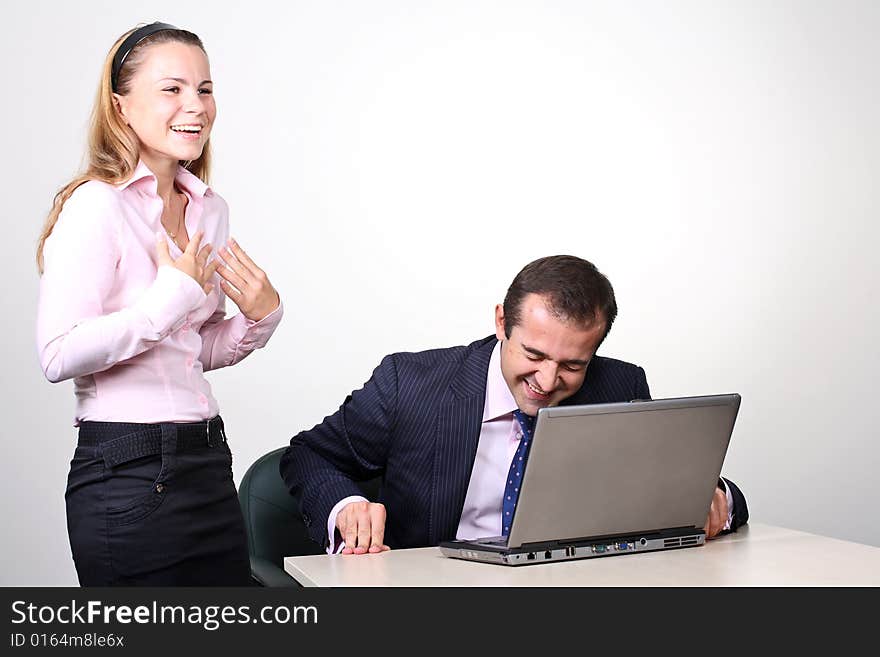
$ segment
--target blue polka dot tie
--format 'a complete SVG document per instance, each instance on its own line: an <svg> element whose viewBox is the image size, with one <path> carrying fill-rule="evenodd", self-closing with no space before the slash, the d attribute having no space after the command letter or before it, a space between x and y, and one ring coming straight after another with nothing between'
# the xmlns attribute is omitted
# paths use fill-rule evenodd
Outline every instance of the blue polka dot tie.
<svg viewBox="0 0 880 657"><path fill-rule="evenodd" d="M522 433L522 437L515 453L509 470L502 503L502 536L508 537L521 484L523 472L528 455L529 448L532 440L535 417L527 415L518 409L514 411L514 415L520 426Z"/></svg>

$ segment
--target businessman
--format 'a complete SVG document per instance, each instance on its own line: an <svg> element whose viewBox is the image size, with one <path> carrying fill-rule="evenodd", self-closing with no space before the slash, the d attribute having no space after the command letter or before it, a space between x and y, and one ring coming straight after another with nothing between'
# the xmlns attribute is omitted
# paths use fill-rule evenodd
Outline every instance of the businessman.
<svg viewBox="0 0 880 657"><path fill-rule="evenodd" d="M595 354L614 322L618 310L611 284L591 263L573 256L550 256L532 262L518 273L495 312L495 335L463 346L412 353L397 353L385 357L362 388L349 395L338 411L318 425L293 437L279 467L290 492L301 499L303 518L311 538L332 553L359 554L380 552L393 547L410 548L436 545L443 540L507 535L512 508L509 496L517 494L509 485L516 458L527 459L531 422L540 408L557 405L620 402L651 397L643 368ZM723 478L714 494L704 528L709 539L747 523L746 500L736 485ZM356 482L382 477L381 502L370 502L363 496Z"/></svg>

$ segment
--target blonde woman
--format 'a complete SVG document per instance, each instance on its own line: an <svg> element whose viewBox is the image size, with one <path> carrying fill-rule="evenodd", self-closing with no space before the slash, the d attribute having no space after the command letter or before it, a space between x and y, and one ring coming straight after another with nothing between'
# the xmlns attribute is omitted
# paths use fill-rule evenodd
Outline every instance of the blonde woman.
<svg viewBox="0 0 880 657"><path fill-rule="evenodd" d="M41 275L37 338L41 366L50 382L74 379L78 436L66 493L68 531L74 560L81 585L248 585L250 581L246 537L233 480L226 433L204 371L236 364L253 350L264 346L282 318L280 298L264 273L229 235L227 205L207 184L210 159L209 139L216 112L208 60L201 40L193 33L162 23L153 23L125 33L111 48L104 65L91 122L88 170L59 191L39 241L37 260ZM226 319L224 293L238 306L240 313Z"/></svg>

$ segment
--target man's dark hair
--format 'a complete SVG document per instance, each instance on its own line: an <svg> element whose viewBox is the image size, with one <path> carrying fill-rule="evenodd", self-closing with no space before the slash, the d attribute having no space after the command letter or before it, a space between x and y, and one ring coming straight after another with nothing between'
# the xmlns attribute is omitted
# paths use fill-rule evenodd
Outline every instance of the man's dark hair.
<svg viewBox="0 0 880 657"><path fill-rule="evenodd" d="M556 255L538 259L525 266L516 276L508 289L503 305L506 338L510 338L512 329L519 324L522 301L529 293L543 296L548 310L562 321L582 324L588 327L599 321L605 321L603 340L607 335L617 314L617 306L611 282L591 263L578 257L567 255Z"/></svg>

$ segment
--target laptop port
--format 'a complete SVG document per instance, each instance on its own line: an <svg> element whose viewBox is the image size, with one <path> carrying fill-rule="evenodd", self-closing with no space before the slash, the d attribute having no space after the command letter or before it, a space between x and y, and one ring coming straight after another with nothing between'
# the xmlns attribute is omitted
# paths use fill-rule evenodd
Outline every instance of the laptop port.
<svg viewBox="0 0 880 657"><path fill-rule="evenodd" d="M629 549L629 543L624 541L617 543L616 548L619 550L624 550L624 551Z"/></svg>
<svg viewBox="0 0 880 657"><path fill-rule="evenodd" d="M548 560L552 558L552 551L548 550L546 552L545 550L544 556L545 560Z"/></svg>
<svg viewBox="0 0 880 657"><path fill-rule="evenodd" d="M528 553L527 558L529 560L535 560L536 558L536 553Z"/></svg>
<svg viewBox="0 0 880 657"><path fill-rule="evenodd" d="M606 545L595 545L593 546L592 547L592 551L597 554L606 552Z"/></svg>

